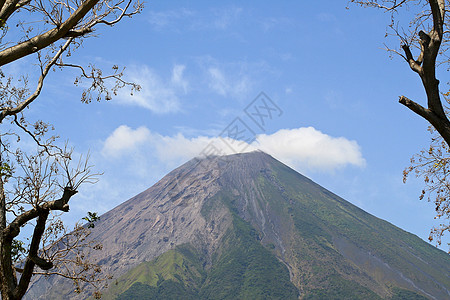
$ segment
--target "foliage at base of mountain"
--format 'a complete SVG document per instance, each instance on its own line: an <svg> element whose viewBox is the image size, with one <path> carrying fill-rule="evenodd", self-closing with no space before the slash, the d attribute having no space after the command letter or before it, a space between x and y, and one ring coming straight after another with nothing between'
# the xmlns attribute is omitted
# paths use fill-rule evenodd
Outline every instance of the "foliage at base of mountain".
<svg viewBox="0 0 450 300"><path fill-rule="evenodd" d="M391 299L392 300L426 300L429 299L412 291L407 290L398 288L394 288L393 290L394 294Z"/></svg>
<svg viewBox="0 0 450 300"><path fill-rule="evenodd" d="M193 300L198 299L197 294L184 286L182 283L171 280L164 280L159 284L155 287L145 284L138 282L134 283L131 287L121 294L115 299L120 300L125 300L148 299L162 299L160 300L168 299L176 299Z"/></svg>
<svg viewBox="0 0 450 300"><path fill-rule="evenodd" d="M382 298L375 293L353 281L346 280L340 276L336 275L328 277L328 285L326 289L314 289L307 294L303 299L306 300L315 300L326 299L330 300L335 299L343 299L366 300L381 300Z"/></svg>
<svg viewBox="0 0 450 300"><path fill-rule="evenodd" d="M233 223L223 240L224 248L221 255L216 259L211 268L199 294L202 299L298 299L298 292L294 285L290 282L289 272L286 266L281 263L274 255L259 242L259 236L256 230L238 216L234 215Z"/></svg>

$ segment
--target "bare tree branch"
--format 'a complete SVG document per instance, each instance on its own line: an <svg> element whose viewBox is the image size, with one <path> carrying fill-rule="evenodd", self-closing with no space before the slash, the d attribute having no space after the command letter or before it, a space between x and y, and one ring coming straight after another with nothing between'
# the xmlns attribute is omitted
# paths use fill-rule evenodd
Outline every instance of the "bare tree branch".
<svg viewBox="0 0 450 300"><path fill-rule="evenodd" d="M61 38L66 37L69 32L100 0L85 0L78 8L59 28L54 28L17 45L10 47L0 52L0 66L4 65L36 52L47 47Z"/></svg>
<svg viewBox="0 0 450 300"><path fill-rule="evenodd" d="M7 108L1 111L0 116L0 124L6 116L16 115L22 111L39 96L41 92L43 87L44 81L53 65L54 66L57 61L72 42L73 38L69 38L65 43L54 56L47 65L43 69L39 78L38 84L36 88L35 92L26 99L13 108Z"/></svg>
<svg viewBox="0 0 450 300"><path fill-rule="evenodd" d="M0 15L0 19L6 22L13 13L31 1L29 0L21 2L20 0L15 0L5 1L1 0L4 2L0 2L1 6Z"/></svg>
<svg viewBox="0 0 450 300"><path fill-rule="evenodd" d="M385 5L381 4L376 1L365 1L351 0L351 2L367 7L372 7L388 11L394 11L409 1L410 0L403 0L398 2L394 0L395 1L382 1L388 3L392 5Z"/></svg>
<svg viewBox="0 0 450 300"><path fill-rule="evenodd" d="M421 116L426 119L427 119L431 118L432 112L419 104L415 102L404 96L400 96L399 98L399 102L407 107L417 114Z"/></svg>
<svg viewBox="0 0 450 300"><path fill-rule="evenodd" d="M16 237L20 232L20 227L29 221L39 216L40 211L45 210L57 210L67 212L69 211L69 207L68 203L71 197L77 193L77 191L75 191L69 187L66 187L63 194L61 198L57 200L45 202L39 207L34 208L23 213L17 217L3 230L3 234L12 238Z"/></svg>
<svg viewBox="0 0 450 300"><path fill-rule="evenodd" d="M411 69L417 73L419 74L423 73L423 71L418 61L414 60L414 59L409 46L409 45L404 44L406 45L402 45L402 49L404 50L406 58L405 57L406 61L409 63Z"/></svg>

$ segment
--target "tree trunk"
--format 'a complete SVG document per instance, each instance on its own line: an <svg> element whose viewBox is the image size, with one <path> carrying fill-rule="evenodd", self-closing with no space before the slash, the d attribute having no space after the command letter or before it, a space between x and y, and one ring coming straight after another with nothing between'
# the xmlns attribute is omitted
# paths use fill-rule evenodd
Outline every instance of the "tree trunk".
<svg viewBox="0 0 450 300"><path fill-rule="evenodd" d="M1 173L0 178L0 285L2 300L7 300L14 299L13 292L14 288L12 285L13 281L7 276L12 275L11 256L11 243L8 243L5 238L4 231L6 227L6 202L4 190L3 180L3 176Z"/></svg>

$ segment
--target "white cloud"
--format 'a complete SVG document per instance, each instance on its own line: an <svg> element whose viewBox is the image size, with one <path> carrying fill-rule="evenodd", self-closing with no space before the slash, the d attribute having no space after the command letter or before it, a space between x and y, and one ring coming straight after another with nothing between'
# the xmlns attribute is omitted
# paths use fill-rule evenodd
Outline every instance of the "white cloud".
<svg viewBox="0 0 450 300"><path fill-rule="evenodd" d="M181 133L174 136L164 136L157 133L152 133L145 127L140 127L134 130L125 125L121 125L106 139L103 145L102 153L104 156L116 159L121 157L125 157L135 159L143 159L149 154L154 156L162 163L173 168L197 156L201 156L203 150L212 144L220 150L223 155L236 153L228 147L227 147L223 140L217 137L212 137L201 136L193 138L187 138ZM145 162L141 160L141 167L144 167ZM235 142L234 140L228 140L229 144Z"/></svg>
<svg viewBox="0 0 450 300"><path fill-rule="evenodd" d="M129 127L125 125L121 125L105 140L102 153L107 156L116 157L120 156L123 154L134 150L144 143L149 141L151 134L149 130L145 127L140 127L134 130Z"/></svg>
<svg viewBox="0 0 450 300"><path fill-rule="evenodd" d="M304 127L295 129L282 129L271 135L262 134L257 136L258 148L265 152L270 154L291 166L298 169L325 170L331 170L348 165L352 165L362 167L366 164L359 146L356 141L352 141L342 137L332 137L319 131L312 127Z"/></svg>
<svg viewBox="0 0 450 300"><path fill-rule="evenodd" d="M183 73L186 66L180 65L174 65L172 72L172 76L170 80L164 80L154 71L147 66L137 67L133 67L128 70L129 80L141 85L141 91L135 93L132 96L121 91L118 100L121 104L136 105L145 108L155 113L168 113L180 111L180 104L179 97L180 93L185 93L188 88L188 81L183 78Z"/></svg>
<svg viewBox="0 0 450 300"><path fill-rule="evenodd" d="M159 161L170 167L174 167L196 156L201 156L208 148L214 147L223 154L232 154L236 152L228 146L232 145L234 149L245 149L244 152L260 149L299 171L331 171L349 165L363 167L365 162L359 146L356 141L352 141L342 137L332 137L317 130L312 127L308 127L293 129L283 129L269 135L265 134L258 135L255 142L250 145L243 142L230 139L225 140L215 137L200 136L192 138L188 138L181 134L173 136L165 136L153 133L143 127L133 130L123 125L114 131L112 135L105 140L103 154L123 155L133 147L137 151L145 151L156 156ZM124 142L128 144L124 147L116 145Z"/></svg>

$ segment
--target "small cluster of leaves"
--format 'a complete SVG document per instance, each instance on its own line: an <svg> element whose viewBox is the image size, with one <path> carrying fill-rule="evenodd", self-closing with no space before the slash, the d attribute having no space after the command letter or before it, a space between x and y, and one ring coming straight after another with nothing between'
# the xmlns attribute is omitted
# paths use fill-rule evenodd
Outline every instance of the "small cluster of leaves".
<svg viewBox="0 0 450 300"><path fill-rule="evenodd" d="M11 254L12 260L14 263L18 263L20 261L25 257L28 252L28 249L26 248L26 244L22 241L14 239L12 243Z"/></svg>
<svg viewBox="0 0 450 300"><path fill-rule="evenodd" d="M0 68L0 109L5 109L9 107L13 107L22 101L30 95L30 91L28 86L29 82L27 75L22 76L15 80L13 76L6 76Z"/></svg>
<svg viewBox="0 0 450 300"><path fill-rule="evenodd" d="M2 162L0 166L0 175L2 178L6 178L6 179L11 177L12 175L12 169L8 163L4 162Z"/></svg>
<svg viewBox="0 0 450 300"><path fill-rule="evenodd" d="M74 84L78 86L86 79L90 81L90 86L82 92L81 101L84 103L90 103L95 98L96 101L101 101L103 96L107 101L112 99L112 95L117 96L119 90L127 86L130 86L132 96L134 92L142 90L138 84L124 80L123 77L125 68L120 69L116 64L112 68L112 74L104 75L102 70L91 64L87 68L77 65L63 64L59 64L59 66L67 66L77 68L81 71L81 74L75 79ZM107 82L108 80L116 82L111 88Z"/></svg>
<svg viewBox="0 0 450 300"><path fill-rule="evenodd" d="M89 211L86 217L83 217L82 219L88 222L88 228L94 228L95 226L95 224L94 223L100 220L100 218L97 214L96 212L91 212Z"/></svg>
<svg viewBox="0 0 450 300"><path fill-rule="evenodd" d="M425 186L418 199L423 200L426 196L429 202L434 202L436 214L435 219L440 219L444 221L439 226L432 228L429 237L430 242L434 240L440 246L442 237L446 232L450 232L450 155L450 149L448 145L439 134L435 133L433 128L429 128L433 135L429 148L421 151L411 158L411 165L403 171L403 180L405 183L410 173L413 173L417 177L423 178Z"/></svg>

